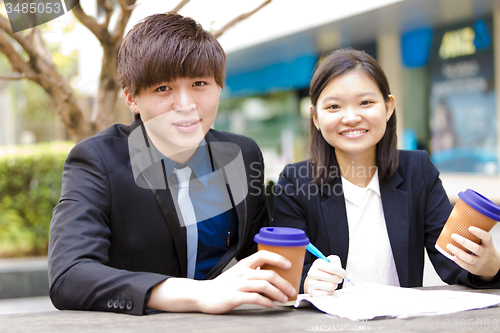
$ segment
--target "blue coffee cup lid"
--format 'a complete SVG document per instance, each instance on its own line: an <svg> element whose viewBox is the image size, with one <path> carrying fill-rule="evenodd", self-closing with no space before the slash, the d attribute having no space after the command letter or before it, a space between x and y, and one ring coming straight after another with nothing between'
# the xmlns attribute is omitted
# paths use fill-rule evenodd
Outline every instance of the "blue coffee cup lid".
<svg viewBox="0 0 500 333"><path fill-rule="evenodd" d="M304 231L300 229L284 227L264 227L260 229L259 233L255 235L254 240L257 243L265 245L274 246L283 246L287 247L300 246L305 246L310 242L306 235Z"/></svg>
<svg viewBox="0 0 500 333"><path fill-rule="evenodd" d="M467 204L474 209L480 213L496 221L500 221L500 206L499 206L480 194L468 188L465 192L461 192L458 194L459 198L463 200Z"/></svg>

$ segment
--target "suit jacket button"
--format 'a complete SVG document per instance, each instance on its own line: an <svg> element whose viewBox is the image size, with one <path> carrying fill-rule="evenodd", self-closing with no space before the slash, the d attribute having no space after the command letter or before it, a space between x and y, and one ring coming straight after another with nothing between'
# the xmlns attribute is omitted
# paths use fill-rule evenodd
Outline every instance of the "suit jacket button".
<svg viewBox="0 0 500 333"><path fill-rule="evenodd" d="M119 304L119 308L122 309L126 308L125 307L125 302L126 304L125 300L121 300Z"/></svg>
<svg viewBox="0 0 500 333"><path fill-rule="evenodd" d="M107 306L108 308L112 308L113 306L113 300L111 299L107 302Z"/></svg>
<svg viewBox="0 0 500 333"><path fill-rule="evenodd" d="M133 303L131 300L127 302L126 307L127 310L131 310L133 307Z"/></svg>
<svg viewBox="0 0 500 333"><path fill-rule="evenodd" d="M113 304L113 306L116 310L119 306L119 300L115 300Z"/></svg>

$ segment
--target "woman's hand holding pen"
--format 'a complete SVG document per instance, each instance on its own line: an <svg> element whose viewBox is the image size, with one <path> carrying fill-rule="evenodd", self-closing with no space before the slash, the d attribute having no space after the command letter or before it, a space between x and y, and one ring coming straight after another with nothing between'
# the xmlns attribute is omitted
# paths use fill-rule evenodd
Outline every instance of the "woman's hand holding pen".
<svg viewBox="0 0 500 333"><path fill-rule="evenodd" d="M472 252L474 254L469 254L455 246L451 244L448 244L447 249L454 254L454 261L461 267L475 275L479 276L486 281L493 279L500 269L500 253L493 244L492 237L490 233L475 227L470 227L469 230L472 234L481 239L481 243L477 244L457 234L452 234L452 239L465 248Z"/></svg>
<svg viewBox="0 0 500 333"><path fill-rule="evenodd" d="M334 254L327 257L330 261L330 262L320 259L315 260L309 270L304 283L304 291L312 296L323 296L332 295L345 276L347 272L342 268L340 258Z"/></svg>

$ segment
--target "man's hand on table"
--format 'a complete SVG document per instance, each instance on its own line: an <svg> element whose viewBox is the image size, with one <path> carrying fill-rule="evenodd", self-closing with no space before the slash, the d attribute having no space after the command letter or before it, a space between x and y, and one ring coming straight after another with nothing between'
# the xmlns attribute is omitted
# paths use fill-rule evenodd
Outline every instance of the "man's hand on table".
<svg viewBox="0 0 500 333"><path fill-rule="evenodd" d="M260 251L240 261L228 270L212 280L195 280L184 278L169 278L153 288L147 307L163 311L180 312L198 311L206 313L224 313L242 304L256 304L271 308L275 306L273 301L286 302L289 296L293 296L296 292L292 285L272 270L261 270L260 267L266 264L289 270L291 263L281 255L266 251Z"/></svg>

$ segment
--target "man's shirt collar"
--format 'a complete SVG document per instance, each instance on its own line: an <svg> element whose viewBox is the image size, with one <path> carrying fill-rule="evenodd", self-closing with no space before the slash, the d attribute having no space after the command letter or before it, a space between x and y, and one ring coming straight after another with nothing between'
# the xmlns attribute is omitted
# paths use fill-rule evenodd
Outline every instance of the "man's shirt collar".
<svg viewBox="0 0 500 333"><path fill-rule="evenodd" d="M167 178L170 178L174 168L180 169L186 166L190 167L193 173L190 179L198 179L206 188L208 185L208 174L212 172L212 169L210 160L210 156L208 152L208 146L204 138L200 143L198 147L193 155L185 164L181 164L174 161L170 159L164 155L158 150L160 157L164 162Z"/></svg>

